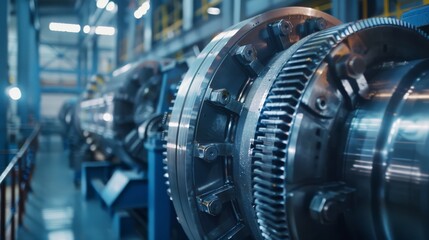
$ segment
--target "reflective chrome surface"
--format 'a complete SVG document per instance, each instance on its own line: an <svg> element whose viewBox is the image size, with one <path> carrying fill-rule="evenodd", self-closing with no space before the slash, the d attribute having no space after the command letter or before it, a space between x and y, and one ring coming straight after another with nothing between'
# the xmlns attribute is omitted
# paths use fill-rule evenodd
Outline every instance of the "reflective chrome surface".
<svg viewBox="0 0 429 240"><path fill-rule="evenodd" d="M243 231L243 221L254 221L254 212L245 217L241 216L240 209L253 212L249 198L242 204L237 204L234 199L223 204L226 210L216 217L211 216L199 210L197 197L221 187L226 184L235 184L233 176L238 160L233 161L233 157L226 157L213 164L207 164L194 157L195 143L225 142L233 143L237 118L221 110L210 111L204 101L209 98L210 91L225 87L231 94L231 98L238 102L243 103L247 92L255 79L242 69L235 59L234 52L240 46L251 44L257 52L257 58L264 67L275 54L280 51L269 36L267 29L269 24L282 19L292 22L294 28L289 38L291 43L295 43L300 37L295 27L309 18L321 17L326 20L326 27L332 26L340 22L331 16L313 9L297 7L291 7L272 11L242 22L217 35L204 49L185 76L177 95L172 112L168 130L167 143L168 174L173 201L179 221L183 226L188 237L192 239L213 238L232 236L238 237L241 233L247 235L249 230ZM225 224L214 224L221 221ZM258 230L252 227L252 232Z"/></svg>
<svg viewBox="0 0 429 240"><path fill-rule="evenodd" d="M429 90L428 61L414 61L394 66L390 66L379 69L370 86L373 95L370 100L364 101L354 113L350 125L345 155L345 172L346 182L358 189L356 207L353 211L353 220L365 219L357 233L361 238L394 239L423 239L429 235L427 227L429 216L429 137L429 105L427 94Z"/></svg>
<svg viewBox="0 0 429 240"><path fill-rule="evenodd" d="M423 32L408 24L391 18L376 18L335 26L338 22L322 13L301 8L294 8L270 12L245 21L218 35L204 50L184 78L172 110L167 137L167 164L171 195L179 221L190 239L408 239L429 239L429 218L429 173L428 152L429 130L427 118L429 66L429 39ZM319 17L325 19L329 28L304 37L298 32L309 19L318 24ZM280 28L281 39L272 38L273 26L283 25L281 21L294 30ZM278 49L278 39L284 48ZM248 52L248 59L242 58Z"/></svg>

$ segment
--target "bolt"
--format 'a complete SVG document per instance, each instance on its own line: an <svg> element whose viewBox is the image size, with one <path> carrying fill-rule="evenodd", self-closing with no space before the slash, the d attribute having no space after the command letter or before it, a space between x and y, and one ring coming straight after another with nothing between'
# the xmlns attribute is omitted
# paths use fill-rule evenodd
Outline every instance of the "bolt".
<svg viewBox="0 0 429 240"><path fill-rule="evenodd" d="M364 73L366 68L366 65L364 59L360 56L356 55L352 55L354 56L349 57L346 62L347 69L349 73L355 76L358 76Z"/></svg>
<svg viewBox="0 0 429 240"><path fill-rule="evenodd" d="M321 111L323 111L327 109L327 103L325 98L323 97L318 97L316 100L316 107Z"/></svg>
<svg viewBox="0 0 429 240"><path fill-rule="evenodd" d="M240 61L241 62L245 64L251 63L257 59L257 52L255 48L250 44L246 45L244 45L239 47L236 52L235 54Z"/></svg>
<svg viewBox="0 0 429 240"><path fill-rule="evenodd" d="M319 31L325 29L327 27L327 23L325 19L321 18L317 18L315 21L315 27L316 31Z"/></svg>
<svg viewBox="0 0 429 240"><path fill-rule="evenodd" d="M217 148L216 145L210 144L208 145L203 145L199 146L198 151L198 155L203 159L210 162L215 160L218 156L218 152L219 153Z"/></svg>
<svg viewBox="0 0 429 240"><path fill-rule="evenodd" d="M321 18L309 18L311 19L307 19L304 23L298 25L297 28L297 32L300 36L302 38L311 34L315 32L321 31L327 27L327 23L325 19Z"/></svg>
<svg viewBox="0 0 429 240"><path fill-rule="evenodd" d="M93 145L90 145L90 150L93 152L97 150L97 146L95 144L91 144Z"/></svg>
<svg viewBox="0 0 429 240"><path fill-rule="evenodd" d="M89 145L93 143L94 142L92 138L90 137L89 136L86 140L86 143Z"/></svg>
<svg viewBox="0 0 429 240"><path fill-rule="evenodd" d="M222 210L223 206L222 205L222 201L221 203L220 199L216 196L213 195L201 200L200 201L200 209L205 212L211 215L215 216L219 214Z"/></svg>
<svg viewBox="0 0 429 240"><path fill-rule="evenodd" d="M325 205L323 207L323 217L326 222L333 222L338 219L338 218L342 212L341 209L340 204L336 201L327 201Z"/></svg>
<svg viewBox="0 0 429 240"><path fill-rule="evenodd" d="M225 89L217 89L219 90L214 90L210 95L210 101L217 103L221 105L226 105L230 102L231 98L230 93Z"/></svg>
<svg viewBox="0 0 429 240"><path fill-rule="evenodd" d="M336 201L335 198L329 195L321 194L316 194L318 195L314 196L310 204L310 214L313 219L318 221L323 224L327 224L335 222L343 211L343 209L340 203L341 202Z"/></svg>
<svg viewBox="0 0 429 240"><path fill-rule="evenodd" d="M292 26L291 22L290 22L282 19L270 25L271 28L274 35L279 36L287 36L292 30Z"/></svg>
<svg viewBox="0 0 429 240"><path fill-rule="evenodd" d="M336 66L337 73L339 77L346 78L348 77L356 79L357 78L364 73L366 69L366 65L365 60L359 55L353 54L349 54L340 58L337 65Z"/></svg>

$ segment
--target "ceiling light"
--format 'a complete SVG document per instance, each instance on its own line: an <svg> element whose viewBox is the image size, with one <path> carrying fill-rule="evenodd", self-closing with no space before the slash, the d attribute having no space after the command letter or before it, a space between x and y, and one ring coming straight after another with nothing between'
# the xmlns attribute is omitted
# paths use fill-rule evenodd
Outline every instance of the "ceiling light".
<svg viewBox="0 0 429 240"><path fill-rule="evenodd" d="M15 101L20 99L22 95L20 89L17 87L10 87L7 89L7 93L9 97L13 100L15 100Z"/></svg>
<svg viewBox="0 0 429 240"><path fill-rule="evenodd" d="M108 6L109 0L97 0L96 4L97 8L98 8L102 9L106 7L107 4Z"/></svg>
<svg viewBox="0 0 429 240"><path fill-rule="evenodd" d="M90 32L91 28L89 25L85 25L83 28L83 32L87 34Z"/></svg>
<svg viewBox="0 0 429 240"><path fill-rule="evenodd" d="M103 120L107 122L109 122L113 120L113 118L112 114L108 113L104 113L102 116Z"/></svg>
<svg viewBox="0 0 429 240"><path fill-rule="evenodd" d="M214 7L210 7L207 9L207 13L211 15L219 15L221 12L220 8Z"/></svg>
<svg viewBox="0 0 429 240"><path fill-rule="evenodd" d="M116 29L114 27L102 26L97 26L95 29L95 34L100 35L106 35L110 36L115 34L116 33Z"/></svg>
<svg viewBox="0 0 429 240"><path fill-rule="evenodd" d="M137 19L138 19L142 18L146 13L147 15L147 13L150 8L150 3L149 1L145 1L134 13L134 17Z"/></svg>
<svg viewBox="0 0 429 240"><path fill-rule="evenodd" d="M81 25L75 24L63 23L51 22L49 25L49 29L52 31L67 32L76 33L80 32L81 27L79 26Z"/></svg>
<svg viewBox="0 0 429 240"><path fill-rule="evenodd" d="M116 4L112 1L111 0L108 4L107 3L106 10L111 12L115 12L117 8Z"/></svg>

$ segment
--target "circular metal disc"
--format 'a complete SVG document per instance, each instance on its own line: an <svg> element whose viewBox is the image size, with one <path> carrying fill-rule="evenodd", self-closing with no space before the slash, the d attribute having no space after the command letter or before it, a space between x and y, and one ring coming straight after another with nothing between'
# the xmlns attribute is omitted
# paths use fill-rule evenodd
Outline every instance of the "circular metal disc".
<svg viewBox="0 0 429 240"><path fill-rule="evenodd" d="M242 208L252 212L252 206L238 206L236 188L233 175L232 162L239 160L233 158L229 148L234 142L235 125L240 117L240 113L235 106L240 106L246 99L246 95L259 73L266 71L268 62L278 53L284 50L278 47L276 40L285 41L289 46L300 40L299 26L303 26L308 19L315 18L323 18L326 23L324 27L329 27L339 24L338 20L327 14L313 9L298 7L277 9L242 22L216 36L198 57L185 76L179 90L172 110L167 137L167 150L168 172L171 195L178 218L188 237L194 239L242 238L249 234L247 223L242 220ZM250 46L255 50L256 61L246 65L239 62L236 52L241 46ZM211 102L212 92L225 88L233 103L223 106ZM272 37L272 25L277 23L281 20L286 21L291 28L288 34L282 35L280 40ZM200 146L216 145L218 151L214 162L208 162L199 155ZM213 208L220 205L220 211L209 214L206 208Z"/></svg>

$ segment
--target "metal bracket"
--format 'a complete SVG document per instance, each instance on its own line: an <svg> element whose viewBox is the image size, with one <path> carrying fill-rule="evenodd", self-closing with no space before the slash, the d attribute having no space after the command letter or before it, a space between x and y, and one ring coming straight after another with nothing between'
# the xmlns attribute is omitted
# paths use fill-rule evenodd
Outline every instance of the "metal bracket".
<svg viewBox="0 0 429 240"><path fill-rule="evenodd" d="M280 50L283 50L291 46L292 44L289 37L293 30L293 26L291 22L290 21L286 21L283 19L276 21L268 25L268 31L272 39L273 39Z"/></svg>
<svg viewBox="0 0 429 240"><path fill-rule="evenodd" d="M214 90L210 88L210 89L207 90L207 101L217 106L223 107L224 108L229 111L238 115L240 115L241 112L243 108L243 104L240 102L232 98L227 89L220 89Z"/></svg>
<svg viewBox="0 0 429 240"><path fill-rule="evenodd" d="M250 44L246 45L245 45L238 47L239 48L235 51L235 55L234 55L237 59L245 68L251 76L252 77L257 77L264 67L257 57L257 52L255 48Z"/></svg>

